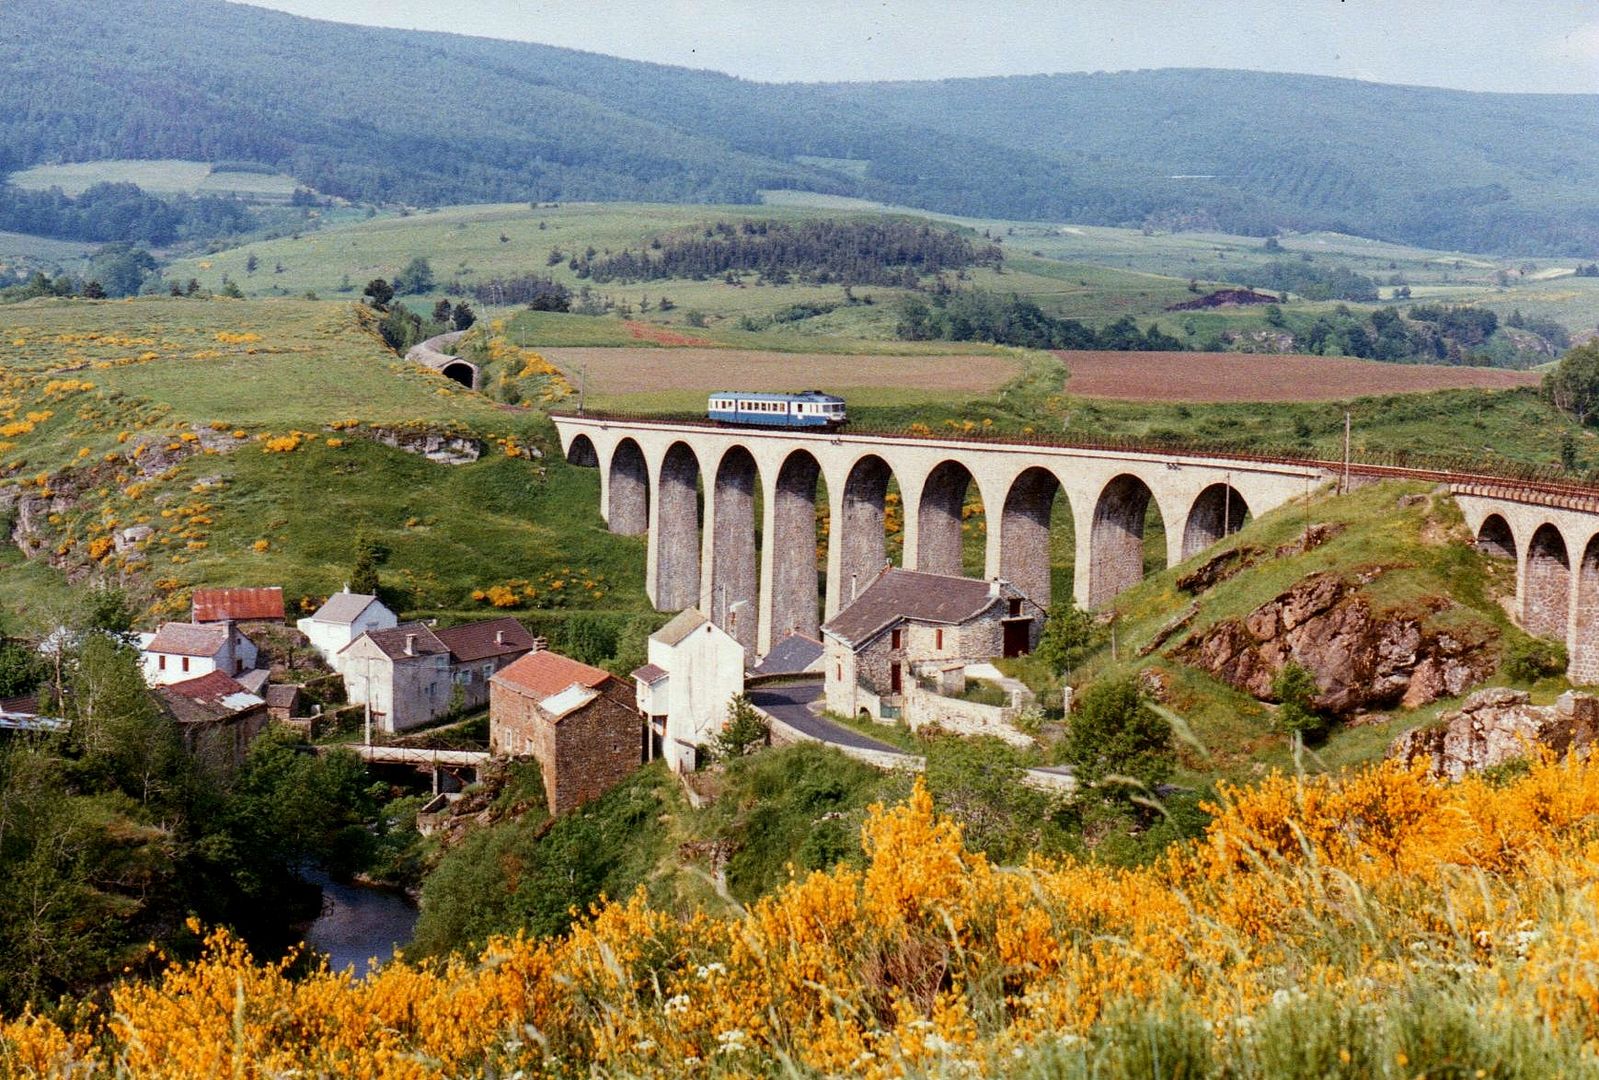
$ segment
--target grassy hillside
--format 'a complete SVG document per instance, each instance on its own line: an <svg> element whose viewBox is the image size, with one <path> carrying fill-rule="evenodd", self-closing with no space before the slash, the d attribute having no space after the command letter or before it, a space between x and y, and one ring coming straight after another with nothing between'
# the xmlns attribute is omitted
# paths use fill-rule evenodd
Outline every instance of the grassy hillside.
<svg viewBox="0 0 1599 1080"><path fill-rule="evenodd" d="M356 533L366 533L387 552L381 573L388 599L406 611L488 612L484 591L513 582L513 607L556 631L573 612L600 610L619 628L636 612L653 621L643 597L643 542L609 535L598 515L598 477L543 458L553 435L537 414L500 408L386 351L360 311L345 303L173 300L161 298L120 303L32 302L7 309L6 341L0 342L1 492L32 505L36 562L6 573L0 596L26 622L47 615L59 579L42 565L47 558L75 578L92 569L125 579L161 612L181 611L192 585L282 584L292 601L314 602L348 580ZM438 432L477 441L484 454L475 464L441 465L378 441ZM155 534L123 554L109 547L117 529L148 524Z"/></svg>
<svg viewBox="0 0 1599 1080"><path fill-rule="evenodd" d="M1507 615L1501 599L1515 594L1514 566L1477 553L1453 503L1422 485L1383 483L1339 497L1316 493L1308 509L1302 500L1254 520L1227 540L1177 567L1156 573L1114 601L1115 651L1109 642L1072 674L1076 686L1122 672L1152 669L1160 674L1167 706L1186 719L1200 745L1183 745L1182 759L1191 782L1208 783L1218 775L1245 781L1264 765L1288 768L1293 764L1289 734L1274 722L1275 710L1186 662L1182 648L1227 620L1243 618L1314 574L1356 575L1366 579L1354 592L1380 618L1393 613L1416 619L1423 635L1445 628L1461 641L1484 641L1489 656L1528 641ZM1453 702L1445 699L1414 709L1383 709L1355 724L1334 726L1326 743L1315 743L1305 765L1313 770L1334 769L1379 758L1399 732L1428 721ZM1228 552L1248 553L1247 565L1213 587L1182 589L1177 584L1186 574ZM1298 549L1308 521L1331 537L1307 552ZM1530 685L1543 702L1567 686L1561 677ZM1034 659L1016 666L1046 689L1055 685ZM1502 672L1494 681L1511 683Z"/></svg>
<svg viewBox="0 0 1599 1080"><path fill-rule="evenodd" d="M652 199L687 202L754 202L760 189L797 189L919 206L943 212L1104 225L1178 222L1262 236L1280 229L1333 229L1440 247L1589 256L1599 249L1591 100L1579 96L1470 94L1300 76L1192 70L836 86L763 84L530 44L322 23L218 1L141 0L132 9L106 0L85 0L71 21L45 0L12 0L0 14L0 35L29 45L7 53L2 71L15 107L0 119L0 168L115 159L239 160L273 166L318 191L353 199L421 205L490 200Z"/></svg>

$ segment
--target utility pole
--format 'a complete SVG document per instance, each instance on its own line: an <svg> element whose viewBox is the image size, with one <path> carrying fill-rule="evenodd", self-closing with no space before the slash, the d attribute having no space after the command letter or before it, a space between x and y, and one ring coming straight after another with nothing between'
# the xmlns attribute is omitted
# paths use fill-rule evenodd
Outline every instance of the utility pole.
<svg viewBox="0 0 1599 1080"><path fill-rule="evenodd" d="M1348 494L1350 487L1351 439L1351 412L1346 409L1345 416L1344 445L1344 460L1343 481L1340 494Z"/></svg>
<svg viewBox="0 0 1599 1080"><path fill-rule="evenodd" d="M578 415L583 415L584 411L586 388L586 362L580 366L580 380L578 410Z"/></svg>

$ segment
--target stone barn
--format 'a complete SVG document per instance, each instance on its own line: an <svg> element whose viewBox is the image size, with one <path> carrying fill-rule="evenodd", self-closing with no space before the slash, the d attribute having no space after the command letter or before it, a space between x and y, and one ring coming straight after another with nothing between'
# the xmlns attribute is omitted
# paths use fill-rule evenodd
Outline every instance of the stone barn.
<svg viewBox="0 0 1599 1080"><path fill-rule="evenodd" d="M498 672L490 680L490 750L504 756L530 756L539 761L550 813L562 814L606 793L637 769L643 760L643 725L633 706L631 687L608 673L545 649L529 653Z"/></svg>

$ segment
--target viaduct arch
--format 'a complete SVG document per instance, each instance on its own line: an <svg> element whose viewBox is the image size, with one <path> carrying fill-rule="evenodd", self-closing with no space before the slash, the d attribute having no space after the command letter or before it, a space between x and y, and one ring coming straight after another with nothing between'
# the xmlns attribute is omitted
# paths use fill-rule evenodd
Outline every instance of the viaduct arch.
<svg viewBox="0 0 1599 1080"><path fill-rule="evenodd" d="M1156 509L1165 526L1165 565L1174 565L1234 532L1252 516L1268 512L1334 479L1340 469L1329 463L926 437L731 429L702 423L554 416L567 460L599 469L602 513L614 533L649 533L649 596L664 610L696 604L755 653L763 653L791 629L814 635L821 618L833 616L888 561L892 524L900 522L904 566L944 573L961 573L961 514L970 492L980 496L988 522L983 561L984 577L1006 577L1047 607L1052 599L1049 548L1056 506L1069 509L1075 550L1073 592L1079 606L1100 607L1143 577L1145 516ZM1447 484L1481 552L1516 566L1515 619L1527 632L1566 644L1572 681L1599 684L1599 491L1467 475L1366 467L1357 480L1403 474ZM824 544L817 535L824 507L828 528Z"/></svg>

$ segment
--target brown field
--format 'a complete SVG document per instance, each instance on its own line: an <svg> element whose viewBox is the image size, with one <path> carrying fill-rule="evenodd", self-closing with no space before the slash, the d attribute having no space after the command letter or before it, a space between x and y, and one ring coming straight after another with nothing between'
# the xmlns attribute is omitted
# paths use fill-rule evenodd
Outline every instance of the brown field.
<svg viewBox="0 0 1599 1080"><path fill-rule="evenodd" d="M1507 389L1539 385L1538 373L1487 368L1383 363L1337 357L1219 353L1155 353L1058 351L1069 372L1066 391L1075 396L1131 401L1214 402L1328 401L1379 395L1468 388Z"/></svg>
<svg viewBox="0 0 1599 1080"><path fill-rule="evenodd" d="M586 368L586 391L591 403L660 407L692 404L689 398L720 389L783 392L811 389L850 394L852 399L870 403L902 403L992 393L1019 374L1021 362L1006 357L980 354L909 356L870 354L803 354L715 348L670 348L573 347L544 349L540 352L567 373L575 385Z"/></svg>

